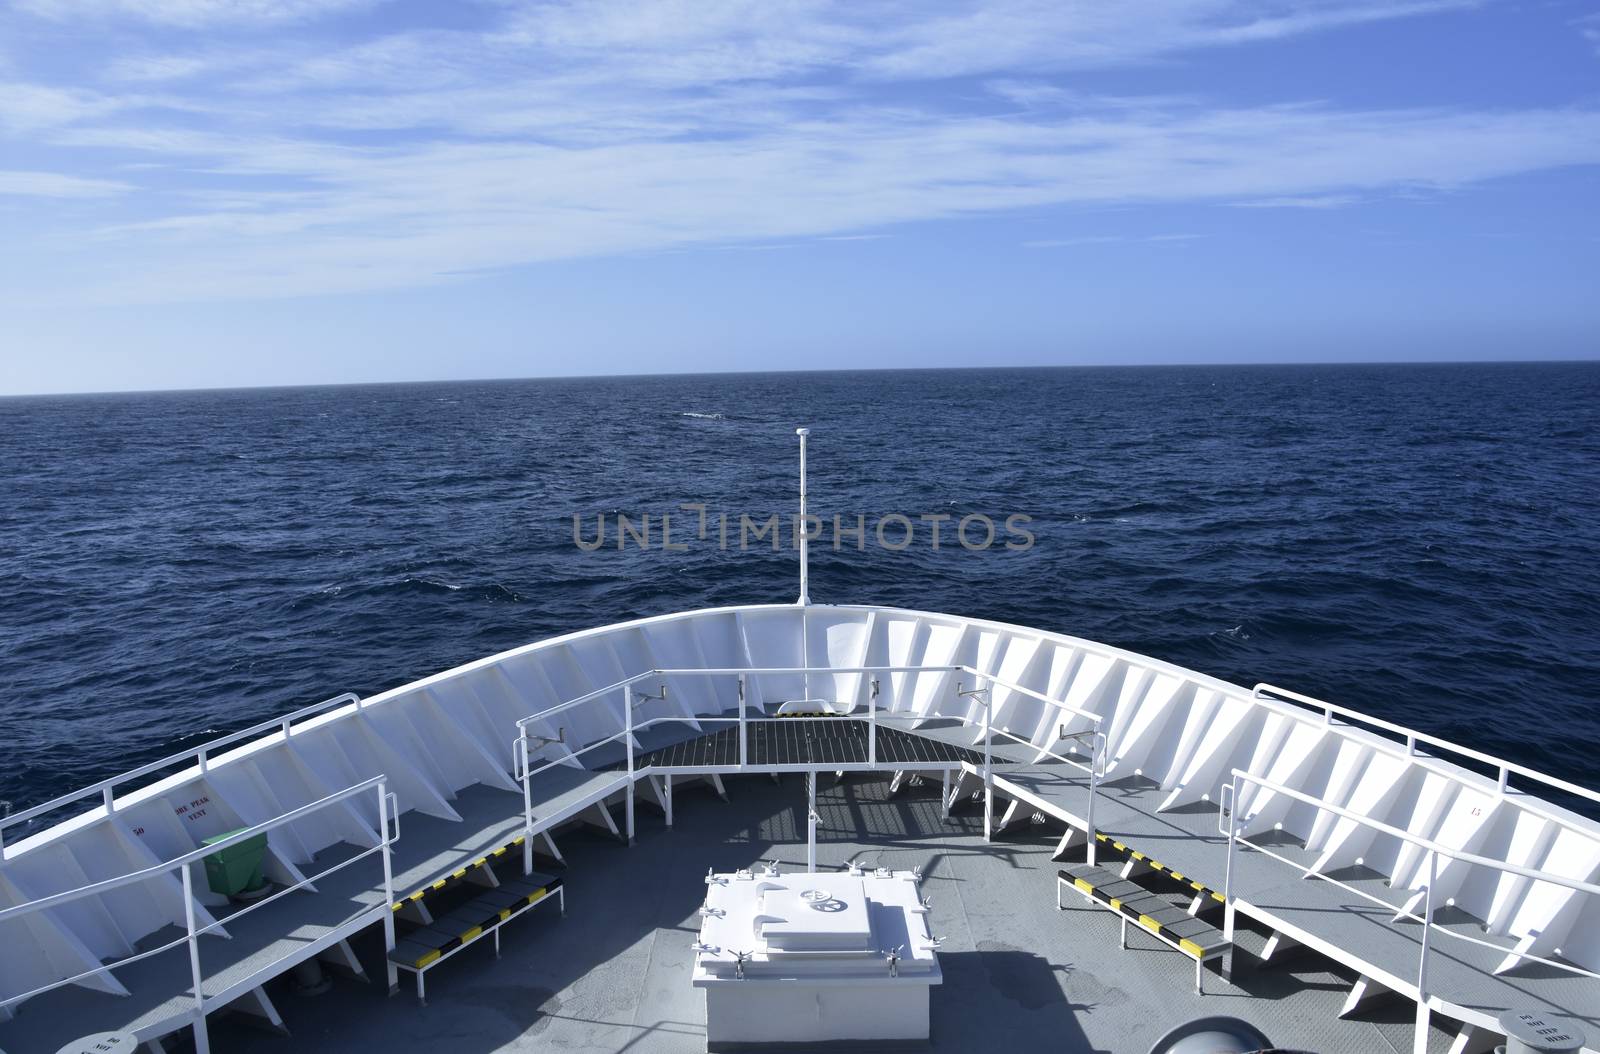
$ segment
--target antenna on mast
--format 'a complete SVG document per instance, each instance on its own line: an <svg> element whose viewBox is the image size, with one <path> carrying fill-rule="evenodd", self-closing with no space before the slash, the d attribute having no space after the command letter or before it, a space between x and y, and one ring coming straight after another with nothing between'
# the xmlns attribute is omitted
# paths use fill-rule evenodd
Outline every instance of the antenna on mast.
<svg viewBox="0 0 1600 1054"><path fill-rule="evenodd" d="M799 536L800 588L798 604L804 606L810 603L808 591L808 526L806 521L807 509L806 463L807 438L810 433L809 428L802 427L795 429L800 441L799 476L799 518L796 525Z"/></svg>

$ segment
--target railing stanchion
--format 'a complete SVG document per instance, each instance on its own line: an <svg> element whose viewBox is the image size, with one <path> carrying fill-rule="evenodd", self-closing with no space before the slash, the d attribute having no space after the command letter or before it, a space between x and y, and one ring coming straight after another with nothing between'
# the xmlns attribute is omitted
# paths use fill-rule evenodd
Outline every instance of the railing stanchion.
<svg viewBox="0 0 1600 1054"><path fill-rule="evenodd" d="M195 904L191 866L185 863L182 867L182 888L185 910L185 922L194 996L194 1018L193 1025L194 1041L197 1054L209 1054L209 1043L202 983L203 978L196 932Z"/></svg>
<svg viewBox="0 0 1600 1054"><path fill-rule="evenodd" d="M627 782L625 796L626 836L627 842L631 847L635 838L635 788L633 716L632 692L631 684L622 688L625 720L625 739L627 770Z"/></svg>
<svg viewBox="0 0 1600 1054"><path fill-rule="evenodd" d="M1091 740L1089 783L1089 796L1085 814L1086 836L1086 861L1091 867L1096 864L1096 847L1097 843L1095 823L1095 802L1098 786L1098 772L1103 756L1105 737L1096 731Z"/></svg>
<svg viewBox="0 0 1600 1054"><path fill-rule="evenodd" d="M983 698L984 710L984 799L984 836L986 842L992 840L993 798L991 710L990 704L991 692L984 690Z"/></svg>
<svg viewBox="0 0 1600 1054"><path fill-rule="evenodd" d="M868 732L868 766L875 769L876 765L876 713L877 683L875 679L872 683L873 689L869 697Z"/></svg>
<svg viewBox="0 0 1600 1054"><path fill-rule="evenodd" d="M1233 886L1236 851L1238 836L1239 787L1235 784L1223 786L1224 803L1227 809L1227 829L1228 837L1224 877L1224 920L1223 937L1227 946L1223 966L1224 977L1231 981L1233 958L1233 944L1235 929L1236 903Z"/></svg>
<svg viewBox="0 0 1600 1054"><path fill-rule="evenodd" d="M808 783L808 808L807 873L816 873L816 868L817 823L819 818L816 809L816 797L817 771L813 769L807 773Z"/></svg>
<svg viewBox="0 0 1600 1054"><path fill-rule="evenodd" d="M524 871L525 876L533 872L533 842L534 836L530 770L531 760L527 727L525 725L520 728L521 734L517 742L517 759L520 763L520 777L523 787L524 809L523 853Z"/></svg>
<svg viewBox="0 0 1600 1054"><path fill-rule="evenodd" d="M396 941L393 880L390 829L389 797L386 788L386 780L380 780L377 787L379 800L380 836L385 898L384 902L383 925L386 953L388 994L392 996L398 991L398 970L394 963L388 959L387 953L394 950Z"/></svg>
<svg viewBox="0 0 1600 1054"><path fill-rule="evenodd" d="M108 817L115 812L114 792L112 785L106 785L102 790L103 803Z"/></svg>
<svg viewBox="0 0 1600 1054"><path fill-rule="evenodd" d="M1430 850L1428 854L1429 862L1429 879L1426 887L1422 920L1423 926L1417 984L1417 1010L1413 1044L1414 1054L1427 1054L1429 1034L1430 1012L1428 1004L1427 973L1432 923L1432 909L1434 888L1437 881L1437 866L1438 854Z"/></svg>
<svg viewBox="0 0 1600 1054"><path fill-rule="evenodd" d="M748 733L746 713L746 683L744 675L740 674L737 679L738 699L739 759L738 763L741 769L747 765L748 755Z"/></svg>

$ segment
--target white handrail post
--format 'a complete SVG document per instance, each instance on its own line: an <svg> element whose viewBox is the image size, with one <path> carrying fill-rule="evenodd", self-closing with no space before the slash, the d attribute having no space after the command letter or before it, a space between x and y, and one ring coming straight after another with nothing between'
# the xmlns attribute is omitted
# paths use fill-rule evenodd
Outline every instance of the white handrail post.
<svg viewBox="0 0 1600 1054"><path fill-rule="evenodd" d="M1417 1011L1413 1045L1414 1054L1427 1054L1429 1033L1430 1011L1428 1006L1427 973L1432 917L1433 894L1437 879L1437 869L1438 853L1429 850L1429 878L1425 893L1422 940L1419 960L1417 989Z"/></svg>
<svg viewBox="0 0 1600 1054"><path fill-rule="evenodd" d="M746 712L746 684L744 675L740 674L737 678L738 695L739 765L742 770L747 765L748 747Z"/></svg>
<svg viewBox="0 0 1600 1054"><path fill-rule="evenodd" d="M807 439L810 429L802 427L795 430L800 440L799 473L799 520L797 526L799 536L800 590L797 603L802 606L808 605L810 601L808 590L808 531L806 527L807 501L806 460Z"/></svg>
<svg viewBox="0 0 1600 1054"><path fill-rule="evenodd" d="M534 836L530 770L531 764L527 726L523 724L520 728L521 735L517 741L518 753L517 757L521 766L520 775L523 786L524 808L524 843L523 859L525 876L533 872L533 842Z"/></svg>
<svg viewBox="0 0 1600 1054"><path fill-rule="evenodd" d="M1086 863L1091 866L1096 865L1096 848L1097 842L1094 816L1095 810L1095 801L1098 785L1098 772L1104 749L1105 737L1097 730L1091 738L1089 794L1085 817L1087 842L1086 847Z"/></svg>
<svg viewBox="0 0 1600 1054"><path fill-rule="evenodd" d="M112 785L108 784L102 788L103 803L108 817L115 812L114 793Z"/></svg>
<svg viewBox="0 0 1600 1054"><path fill-rule="evenodd" d="M984 837L986 842L992 840L993 798L992 757L991 745L992 739L991 725L990 692L985 690L983 695L984 713L984 798Z"/></svg>
<svg viewBox="0 0 1600 1054"><path fill-rule="evenodd" d="M1232 944L1235 931L1236 899L1232 888L1238 835L1238 814L1241 789L1237 782L1229 788L1228 838L1224 877L1224 921L1223 936L1228 948L1225 954L1223 969L1224 977L1231 981L1233 954Z"/></svg>
<svg viewBox="0 0 1600 1054"><path fill-rule="evenodd" d="M877 693L874 689L869 695L868 736L868 767L875 769L876 765L876 703Z"/></svg>
<svg viewBox="0 0 1600 1054"><path fill-rule="evenodd" d="M395 949L396 941L392 861L392 841L390 835L389 797L386 788L386 780L380 780L377 786L379 801L380 835L385 897L383 915L383 925L386 953L388 994L392 996L398 991L398 972L394 963L388 959L387 954Z"/></svg>
<svg viewBox="0 0 1600 1054"><path fill-rule="evenodd" d="M816 811L816 795L817 773L814 768L808 774L808 830L807 853L807 873L816 873L816 851L818 815Z"/></svg>
<svg viewBox="0 0 1600 1054"><path fill-rule="evenodd" d="M202 983L203 979L196 932L195 904L191 866L186 864L182 866L182 882L185 910L185 921L194 996L194 1014L193 1029L196 1054L209 1054L209 1043Z"/></svg>
<svg viewBox="0 0 1600 1054"><path fill-rule="evenodd" d="M633 707L631 697L632 690L631 683L622 689L624 698L626 760L627 764L627 782L625 795L626 833L627 842L631 847L635 838L635 797L634 762Z"/></svg>

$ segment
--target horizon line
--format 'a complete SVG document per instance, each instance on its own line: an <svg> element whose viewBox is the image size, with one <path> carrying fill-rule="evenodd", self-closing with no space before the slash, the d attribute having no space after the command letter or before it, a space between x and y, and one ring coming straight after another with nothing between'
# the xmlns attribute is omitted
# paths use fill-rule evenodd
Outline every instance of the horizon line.
<svg viewBox="0 0 1600 1054"><path fill-rule="evenodd" d="M167 388L140 388L0 393L0 400L25 399L310 390L328 388L388 387L412 385L498 384L540 381L631 380L819 374L992 372L1001 371L1099 369L1308 368L1394 366L1429 366L1600 365L1600 351L1591 356L1535 359L1356 359L1305 361L1236 361L1109 363L1074 363L962 366L866 367L820 369L692 370L649 373L583 374L535 374L512 376L276 383L252 385L207 385Z"/></svg>

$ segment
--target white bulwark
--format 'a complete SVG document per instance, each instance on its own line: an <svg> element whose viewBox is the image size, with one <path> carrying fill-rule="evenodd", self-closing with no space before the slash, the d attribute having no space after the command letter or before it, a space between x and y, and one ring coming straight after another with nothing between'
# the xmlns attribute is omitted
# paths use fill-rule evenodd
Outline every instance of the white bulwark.
<svg viewBox="0 0 1600 1054"><path fill-rule="evenodd" d="M706 991L708 1050L748 1050L771 1044L850 1042L920 1045L929 1039L929 989L943 980L915 874L888 870L864 871L853 868L847 872L778 874L774 871L709 874L692 984Z"/></svg>

